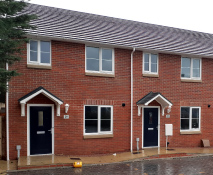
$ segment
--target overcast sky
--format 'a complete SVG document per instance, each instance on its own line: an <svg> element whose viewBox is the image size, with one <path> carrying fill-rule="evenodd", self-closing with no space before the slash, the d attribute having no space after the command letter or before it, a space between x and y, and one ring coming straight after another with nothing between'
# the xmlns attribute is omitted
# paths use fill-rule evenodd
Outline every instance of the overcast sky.
<svg viewBox="0 0 213 175"><path fill-rule="evenodd" d="M30 0L31 3L38 4L67 9L83 12L85 12L107 16L138 21L155 24L186 29L203 32L209 33L213 33L213 0Z"/></svg>

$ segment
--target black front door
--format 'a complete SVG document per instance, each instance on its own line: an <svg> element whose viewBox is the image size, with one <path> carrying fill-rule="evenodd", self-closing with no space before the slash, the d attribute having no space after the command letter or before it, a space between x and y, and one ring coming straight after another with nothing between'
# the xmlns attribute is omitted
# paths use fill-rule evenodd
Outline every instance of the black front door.
<svg viewBox="0 0 213 175"><path fill-rule="evenodd" d="M30 109L30 155L39 154L51 154L52 152L52 130L51 132L52 124L52 107L42 107L37 107L31 106Z"/></svg>
<svg viewBox="0 0 213 175"><path fill-rule="evenodd" d="M151 147L158 146L158 108L144 108L144 125L143 129L144 139L144 147Z"/></svg>

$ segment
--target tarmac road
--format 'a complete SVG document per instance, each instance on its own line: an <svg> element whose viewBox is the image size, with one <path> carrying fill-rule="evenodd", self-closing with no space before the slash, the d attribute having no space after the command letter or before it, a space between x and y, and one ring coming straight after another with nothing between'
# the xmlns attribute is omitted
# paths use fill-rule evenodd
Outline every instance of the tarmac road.
<svg viewBox="0 0 213 175"><path fill-rule="evenodd" d="M145 160L139 159L134 161L110 164L99 165L85 166L81 168L59 168L55 169L37 170L29 170L27 171L11 172L7 174L12 175L199 175L204 174L209 175L213 174L213 156L201 156L197 157L188 157L169 159L163 159Z"/></svg>

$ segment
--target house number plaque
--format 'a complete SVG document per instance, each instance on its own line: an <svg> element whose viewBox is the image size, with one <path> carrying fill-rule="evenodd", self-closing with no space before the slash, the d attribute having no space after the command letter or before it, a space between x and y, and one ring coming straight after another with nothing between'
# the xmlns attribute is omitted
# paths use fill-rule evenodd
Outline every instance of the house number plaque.
<svg viewBox="0 0 213 175"><path fill-rule="evenodd" d="M64 115L64 119L69 119L69 115Z"/></svg>

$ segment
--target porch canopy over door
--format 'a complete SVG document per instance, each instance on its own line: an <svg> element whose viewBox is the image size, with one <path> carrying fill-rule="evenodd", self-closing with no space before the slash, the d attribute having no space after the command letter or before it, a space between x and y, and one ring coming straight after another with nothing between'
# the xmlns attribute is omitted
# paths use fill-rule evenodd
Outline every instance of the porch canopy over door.
<svg viewBox="0 0 213 175"><path fill-rule="evenodd" d="M18 100L21 105L21 116L25 116L25 104L30 100L36 96L40 94L42 94L54 102L55 102L55 103L57 107L57 116L60 116L60 105L63 104L63 101L57 97L41 86L37 88L24 96Z"/></svg>
<svg viewBox="0 0 213 175"><path fill-rule="evenodd" d="M155 93L151 92L149 93L142 98L136 103L138 107L138 116L142 115L141 114L141 110L142 106L147 106L152 102L155 100L161 105L162 109L162 116L164 116L164 112L165 108L168 108L169 111L168 112L172 111L171 110L172 103L161 94L162 93L157 92Z"/></svg>

